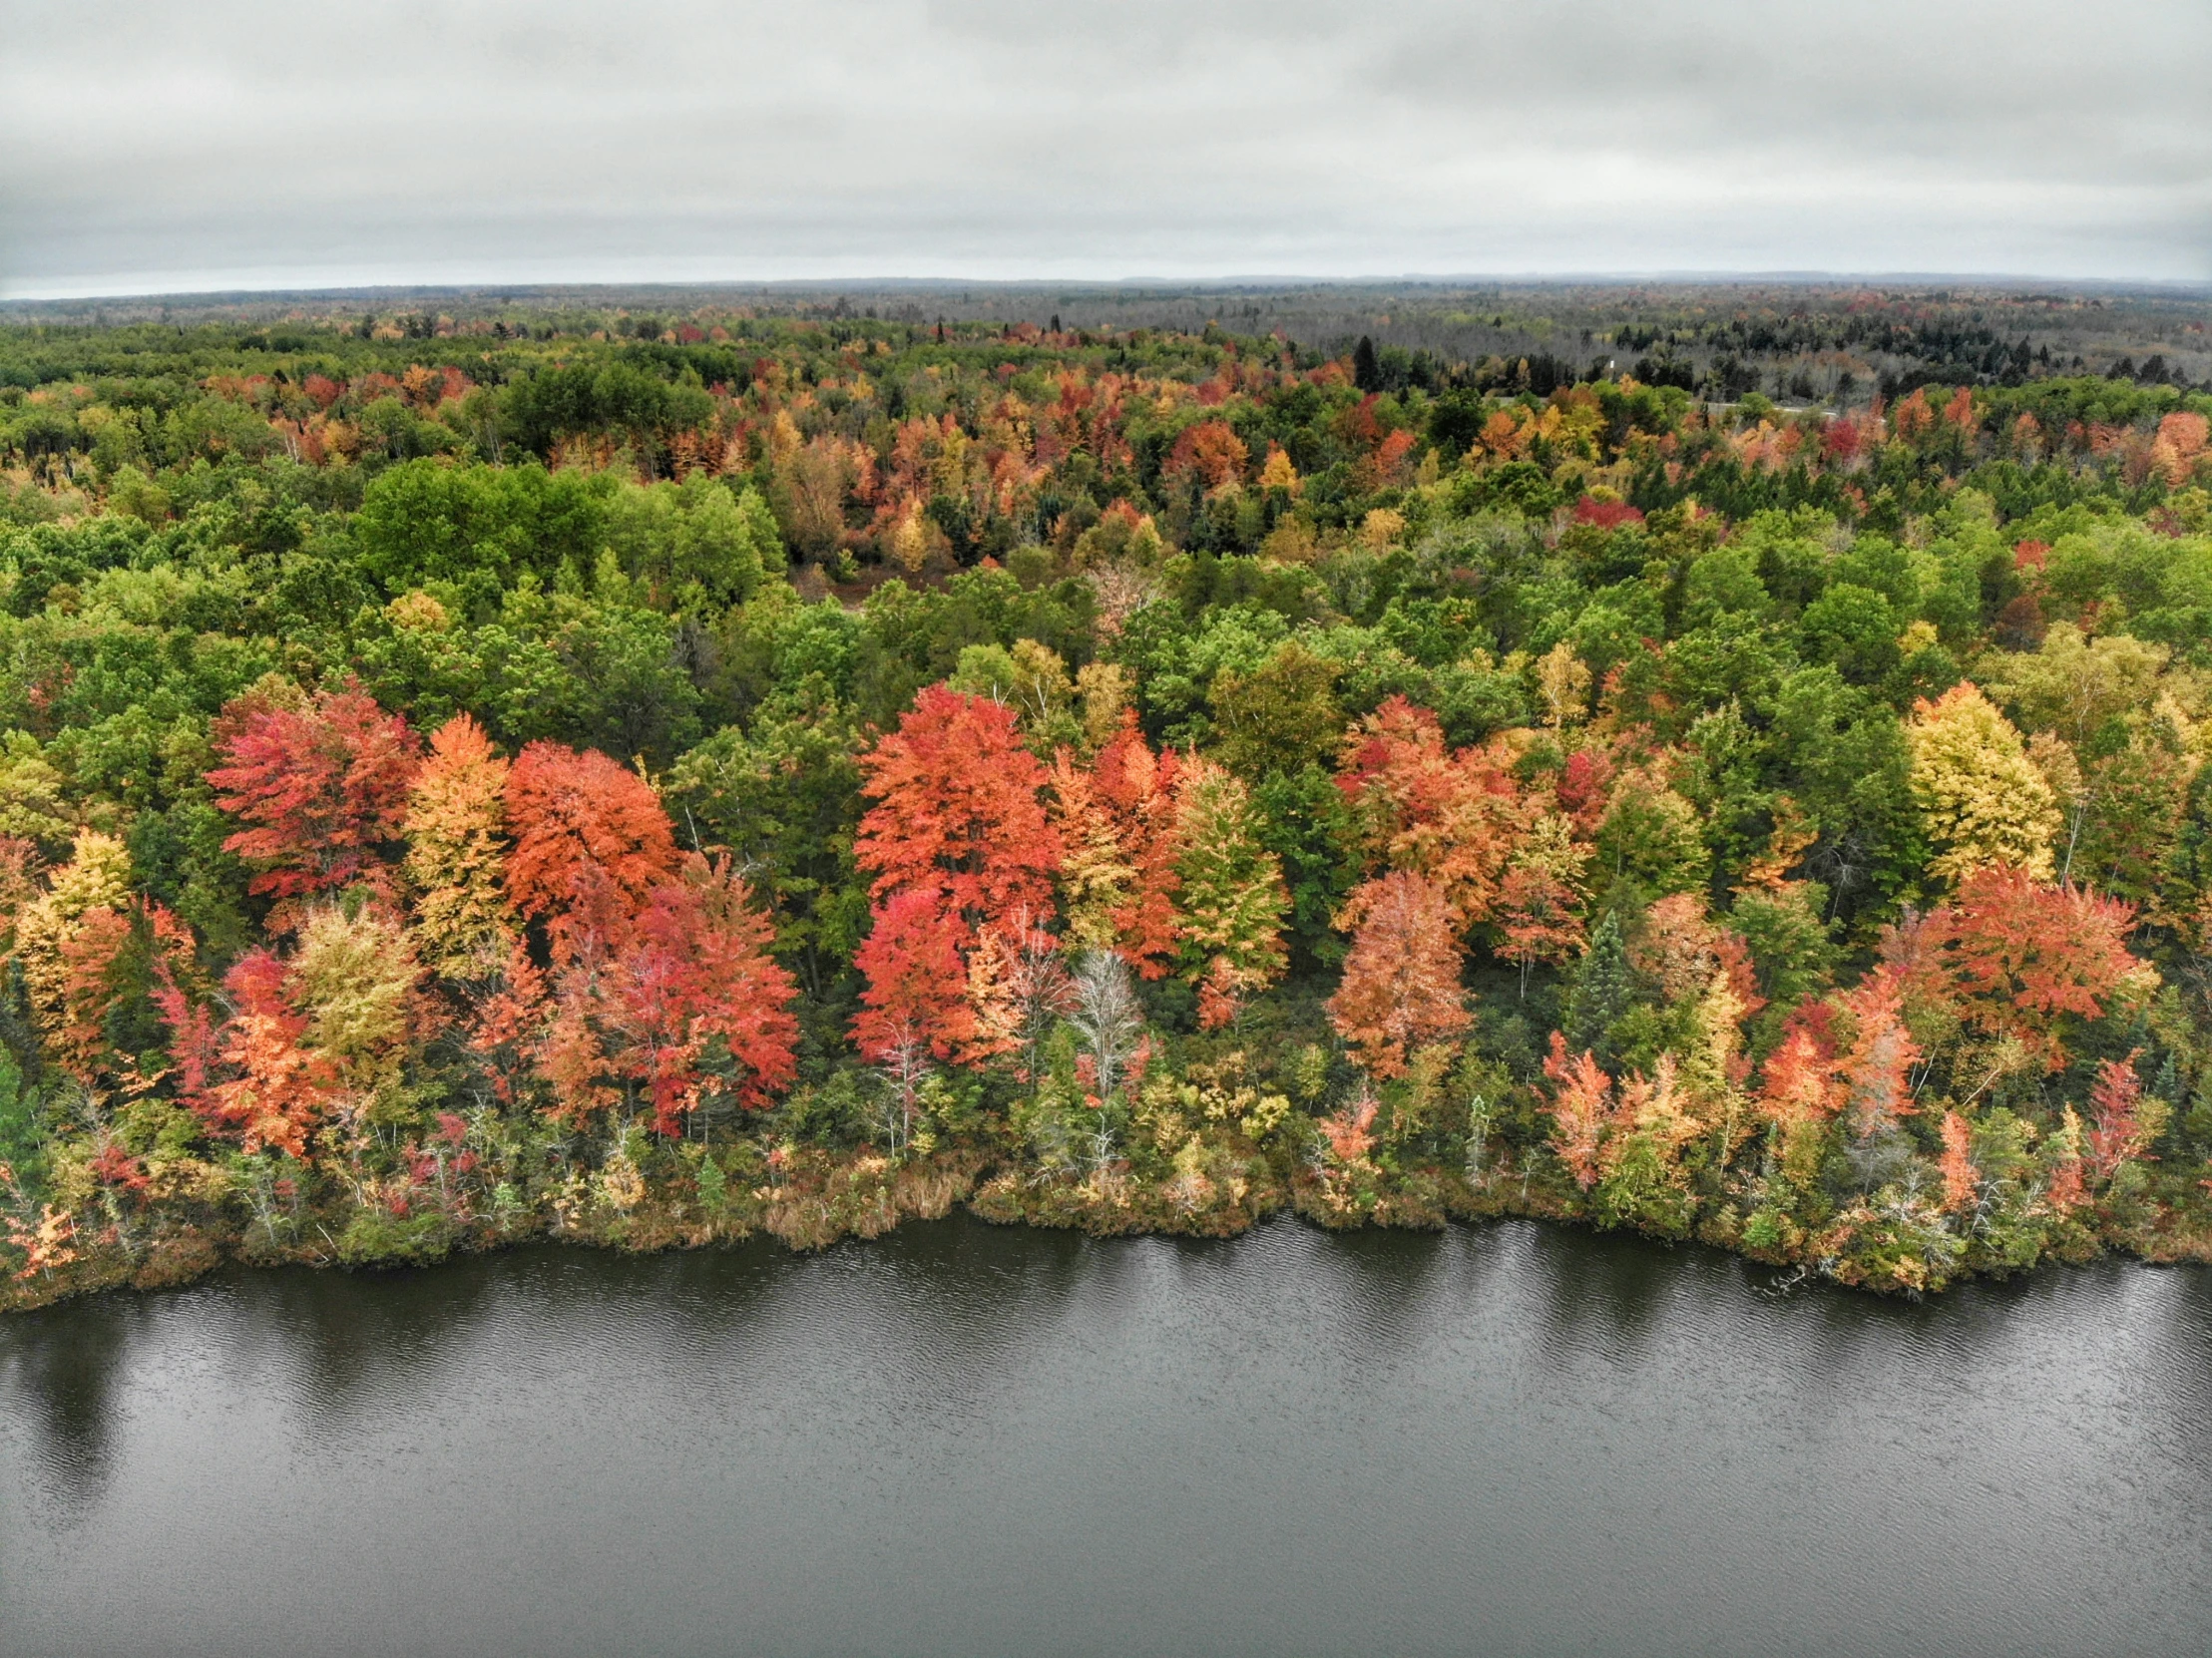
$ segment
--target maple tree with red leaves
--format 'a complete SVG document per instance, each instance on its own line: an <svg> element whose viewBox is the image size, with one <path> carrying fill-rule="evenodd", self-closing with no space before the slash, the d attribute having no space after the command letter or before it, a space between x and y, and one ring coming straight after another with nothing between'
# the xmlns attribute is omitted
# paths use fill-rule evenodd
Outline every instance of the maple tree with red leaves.
<svg viewBox="0 0 2212 1658"><path fill-rule="evenodd" d="M767 955L771 929L753 905L751 890L723 861L692 854L675 876L655 888L623 942L603 961L576 961L560 976L541 1051L565 1118L575 1122L623 1097L630 1087L642 1088L659 1133L676 1136L706 1102L725 1097L743 1109L767 1106L794 1077L798 1025L789 1008L797 989L790 975Z"/></svg>
<svg viewBox="0 0 2212 1658"><path fill-rule="evenodd" d="M1884 955L1904 993L1949 1010L1991 1037L2013 1039L2048 1071L2061 1070L2069 1060L2060 1023L2067 1017L2093 1022L2104 1017L2107 1003L2144 966L2126 947L2135 919L2131 906L2070 886L2042 883L2008 866L1991 864L1964 880L1954 902L1884 936Z"/></svg>
<svg viewBox="0 0 2212 1658"><path fill-rule="evenodd" d="M910 712L862 758L864 795L875 802L859 821L855 860L873 876L872 893L878 899L902 889L935 891L960 923L962 946L983 926L1006 924L1020 910L1039 917L1051 914L1053 879L1063 850L1042 803L1046 771L1022 740L1014 709L985 697L959 694L939 684L920 691Z"/></svg>
<svg viewBox="0 0 2212 1658"><path fill-rule="evenodd" d="M1186 767L1172 749L1154 752L1139 728L1133 709L1126 709L1112 737L1102 747L1091 768L1098 798L1108 815L1112 833L1133 874L1111 914L1118 950L1143 979L1158 979L1169 970L1178 946L1181 924L1175 901L1180 882L1175 863L1181 851L1178 789Z"/></svg>
<svg viewBox="0 0 2212 1658"><path fill-rule="evenodd" d="M1596 1183L1601 1172L1601 1155L1612 1112L1612 1081L1587 1051L1569 1057L1562 1035L1553 1031L1544 1072L1553 1083L1550 1104L1552 1123L1550 1144L1580 1189L1586 1191Z"/></svg>
<svg viewBox="0 0 2212 1658"><path fill-rule="evenodd" d="M925 1051L941 1059L955 1058L977 1033L975 1012L967 997L968 975L961 953L965 932L936 894L922 887L897 890L875 908L869 932L854 960L866 981L852 1035L864 1058L882 1064L898 1053Z"/></svg>
<svg viewBox="0 0 2212 1658"><path fill-rule="evenodd" d="M266 1148L303 1158L330 1098L333 1075L329 1062L303 1044L310 1021L294 1005L286 987L286 965L268 950L255 950L240 958L223 978L222 989L231 1011L221 1032L217 1059L224 1075L204 1085L187 1101L217 1132L235 1137L248 1153Z"/></svg>
<svg viewBox="0 0 2212 1658"><path fill-rule="evenodd" d="M582 953L611 951L625 943L650 896L677 867L673 829L656 791L643 777L601 753L540 740L526 746L511 765L504 788L506 816L513 843L506 865L506 891L519 914L544 923L555 963L566 963Z"/></svg>
<svg viewBox="0 0 2212 1658"><path fill-rule="evenodd" d="M248 890L278 900L268 925L281 933L299 924L302 898L359 884L388 893L388 866L397 848L421 745L403 715L385 712L368 694L356 688L318 694L303 706L289 706L248 696L231 703L218 725L217 748L226 762L206 773L221 808L249 825L229 835L222 844L256 870Z"/></svg>
<svg viewBox="0 0 2212 1658"><path fill-rule="evenodd" d="M2109 1182L2125 1162L2145 1155L2153 1129L2145 1119L2142 1081L2134 1065L2139 1049L2120 1059L2100 1061L2090 1093L2091 1116L2085 1137L2084 1160L2091 1178L2100 1185Z"/></svg>
<svg viewBox="0 0 2212 1658"><path fill-rule="evenodd" d="M1437 715L1394 694L1347 735L1336 782L1360 820L1371 864L1419 873L1443 884L1463 928L1488 920L1502 899L1502 886L1516 844L1532 819L1534 806L1513 779L1510 755L1502 748L1449 750Z"/></svg>

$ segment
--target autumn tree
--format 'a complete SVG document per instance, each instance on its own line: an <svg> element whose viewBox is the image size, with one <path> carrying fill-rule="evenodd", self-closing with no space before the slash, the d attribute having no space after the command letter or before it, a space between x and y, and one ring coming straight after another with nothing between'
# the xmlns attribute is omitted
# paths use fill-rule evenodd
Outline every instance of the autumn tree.
<svg viewBox="0 0 2212 1658"><path fill-rule="evenodd" d="M879 901L904 888L936 893L957 923L956 941L963 949L981 926L1006 923L1020 910L1041 917L1051 913L1053 877L1062 851L1040 797L1046 779L1043 768L1021 740L1013 710L997 702L932 685L918 694L914 706L863 760L863 794L876 803L863 816L854 848L859 865L873 876L872 893Z"/></svg>
<svg viewBox="0 0 2212 1658"><path fill-rule="evenodd" d="M129 1098L153 1088L166 1065L166 1028L158 1011L161 986L198 975L192 932L165 906L136 894L118 908L101 907L85 911L60 947L59 1003L49 1007L48 1043L57 1062L80 1081Z"/></svg>
<svg viewBox="0 0 2212 1658"><path fill-rule="evenodd" d="M707 1113L722 1101L753 1110L767 1105L795 1074L796 1019L789 1010L797 987L769 953L771 927L727 862L692 853L649 895L631 927L596 951L581 953L557 975L535 1056L554 1093L556 1116L575 1124L616 1103L646 1104L660 1133L671 1136L706 1123Z"/></svg>
<svg viewBox="0 0 2212 1658"><path fill-rule="evenodd" d="M27 991L35 1009L54 1017L61 1007L65 967L62 954L86 915L98 910L118 911L130 902L132 872L129 849L118 837L87 829L76 836L71 860L53 873L47 891L23 906L14 920L15 957L22 967Z"/></svg>
<svg viewBox="0 0 2212 1658"><path fill-rule="evenodd" d="M1554 1031L1544 1069L1551 1082L1551 1147L1581 1190L1589 1191L1602 1173L1600 1157L1612 1109L1611 1097L1612 1081L1587 1052L1569 1057L1564 1037Z"/></svg>
<svg viewBox="0 0 2212 1658"><path fill-rule="evenodd" d="M390 856L397 851L421 746L401 714L388 714L360 689L321 692L299 706L255 694L232 701L216 725L216 746L225 762L206 773L222 809L245 824L222 843L255 870L248 890L277 900L268 925L287 932L303 918L300 900L360 883L384 892Z"/></svg>
<svg viewBox="0 0 2212 1658"><path fill-rule="evenodd" d="M1635 1071L1621 1081L1599 1158L1598 1218L1605 1225L1634 1224L1666 1236L1682 1236L1695 1212L1681 1160L1684 1147L1704 1133L1707 1125L1695 1114L1680 1081L1675 1055L1661 1052L1649 1077Z"/></svg>
<svg viewBox="0 0 2212 1658"><path fill-rule="evenodd" d="M1588 861L1587 850L1575 839L1567 816L1554 812L1538 818L1506 867L1490 917L1498 955L1520 968L1522 992L1526 995L1530 972L1538 963L1564 964L1584 942L1582 873Z"/></svg>
<svg viewBox="0 0 2212 1658"><path fill-rule="evenodd" d="M1909 1073L1923 1055L1905 1023L1901 990L1895 973L1879 967L1840 1001L1853 1031L1837 1071L1843 1090L1844 1119L1858 1147L1870 1151L1896 1134L1901 1118L1915 1112Z"/></svg>
<svg viewBox="0 0 2212 1658"><path fill-rule="evenodd" d="M2053 873L2052 846L2060 826L2050 785L2029 760L2018 733L1975 684L1963 681L1936 700L1919 699L1907 728L1912 788L1929 834L1942 850L1929 864L1930 873L1953 884L1988 864L2007 864L2043 881Z"/></svg>
<svg viewBox="0 0 2212 1658"><path fill-rule="evenodd" d="M1471 1023L1459 985L1462 956L1452 908L1441 886L1427 877L1397 870L1356 888L1337 920L1340 928L1354 933L1340 986L1327 1005L1332 1025L1371 1074L1381 1080L1405 1074L1410 1049L1454 1036Z"/></svg>
<svg viewBox="0 0 2212 1658"><path fill-rule="evenodd" d="M223 978L223 994L231 1014L221 1031L219 1059L224 1073L188 1101L216 1131L236 1137L247 1154L269 1148L297 1158L306 1156L310 1138L322 1122L335 1080L330 1060L304 1043L310 1020L295 1007L287 987L287 965L263 948L244 955Z"/></svg>
<svg viewBox="0 0 2212 1658"><path fill-rule="evenodd" d="M2099 1185L2108 1184L2124 1163L2142 1156L2164 1122L2162 1102L2146 1100L2135 1064L2139 1049L2120 1059L2100 1061L2090 1094L2090 1118L2085 1137L2084 1160L2089 1177Z"/></svg>
<svg viewBox="0 0 2212 1658"><path fill-rule="evenodd" d="M1370 868L1378 866L1424 874L1443 884L1463 928L1489 920L1499 906L1506 874L1538 813L1514 780L1510 747L1501 743L1478 749L1448 750L1437 716L1394 695L1346 735L1340 755L1338 785L1354 808Z"/></svg>
<svg viewBox="0 0 2212 1658"><path fill-rule="evenodd" d="M655 790L644 778L601 753L543 741L526 746L510 768L502 791L507 823L514 842L505 867L508 899L522 916L545 923L556 965L568 963L585 948L604 949L623 941L650 896L676 868L676 853L671 826Z"/></svg>
<svg viewBox="0 0 2212 1658"><path fill-rule="evenodd" d="M1938 1167L1944 1184L1944 1207L1955 1214L1975 1207L1981 1191L1981 1176L1973 1157L1971 1125L1959 1111L1947 1109L1941 1125L1943 1148Z"/></svg>
<svg viewBox="0 0 2212 1658"><path fill-rule="evenodd" d="M1180 842L1178 785L1184 767L1172 750L1155 754L1137 727L1133 710L1123 710L1119 724L1087 767L1066 747L1056 753L1051 774L1050 817L1064 849L1060 873L1070 945L1076 949L1116 948L1142 977L1156 980L1172 967L1180 940L1181 920L1176 908Z"/></svg>
<svg viewBox="0 0 2212 1658"><path fill-rule="evenodd" d="M1139 730L1133 709L1123 709L1116 727L1100 749L1092 767L1097 799L1115 824L1116 837L1132 873L1109 913L1115 946L1142 978L1153 979L1167 972L1180 948L1183 919L1178 907L1181 878L1179 860L1186 846L1184 782L1190 765L1171 750L1153 751Z"/></svg>
<svg viewBox="0 0 2212 1658"><path fill-rule="evenodd" d="M351 915L336 905L324 905L313 911L300 929L299 948L288 968L285 990L289 1001L307 1021L302 1039L323 1061L334 1084L345 1089L350 1105L371 1122L404 1107L398 1095L406 1052L423 1019L415 999L422 972L408 937L393 918L367 909Z"/></svg>
<svg viewBox="0 0 2212 1658"><path fill-rule="evenodd" d="M479 983L497 976L512 954L517 934L505 887L507 762L496 754L477 721L464 712L449 720L431 739L430 752L412 785L404 827L409 847L404 868L414 893L415 946L425 965L444 980Z"/></svg>
<svg viewBox="0 0 2212 1658"><path fill-rule="evenodd" d="M1212 1030L1228 1023L1247 999L1281 977L1288 964L1280 929L1290 903L1277 857L1260 843L1262 826L1242 780L1200 759L1184 773L1178 795L1174 834L1179 853L1174 866L1181 926L1181 959L1199 991L1201 1025Z"/></svg>
<svg viewBox="0 0 2212 1658"><path fill-rule="evenodd" d="M966 997L968 975L960 952L964 939L957 920L928 888L907 887L893 892L875 908L869 932L854 962L863 976L862 1009L854 1023L853 1036L864 1057L882 1064L896 1048L910 1048L951 1060L975 1034L975 1017Z"/></svg>
<svg viewBox="0 0 2212 1658"><path fill-rule="evenodd" d="M1011 929L986 929L970 954L967 999L978 1031L969 1050L979 1052L1020 1052L1024 1058L1017 1075L1027 1081L1039 1076L1039 1052L1057 1021L1074 1007L1074 988L1059 939L1020 915Z"/></svg>
<svg viewBox="0 0 2212 1658"><path fill-rule="evenodd" d="M1844 1096L1836 1075L1836 1056L1815 1030L1803 1023L1792 1023L1764 1064L1754 1106L1780 1135L1782 1172L1802 1184L1810 1181L1816 1173L1827 1126L1844 1104Z"/></svg>
<svg viewBox="0 0 2212 1658"><path fill-rule="evenodd" d="M1910 927L1891 929L1883 948L1904 991L1952 1012L1992 1040L2015 1042L2024 1054L2054 1072L2068 1061L2061 1024L2068 1018L2092 1022L2103 1018L2111 998L2147 968L2125 946L2135 918L2129 906L2072 888L2047 885L2011 868L1991 864L1970 874L1954 900Z"/></svg>

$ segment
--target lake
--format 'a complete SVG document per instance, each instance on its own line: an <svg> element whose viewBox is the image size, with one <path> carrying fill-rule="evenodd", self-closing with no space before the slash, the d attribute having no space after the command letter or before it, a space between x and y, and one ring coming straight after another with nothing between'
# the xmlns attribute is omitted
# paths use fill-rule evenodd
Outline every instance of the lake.
<svg viewBox="0 0 2212 1658"><path fill-rule="evenodd" d="M954 1219L803 1259L770 1244L650 1260L543 1246L412 1273L236 1272L178 1293L111 1296L0 1322L0 1652L11 1654L1227 1654L2182 1653L2212 1642L2212 1273L2111 1262L1906 1305L1777 1282L1731 1257L1520 1223L1444 1233L1331 1235L1282 1219L1232 1242L1093 1241Z"/></svg>

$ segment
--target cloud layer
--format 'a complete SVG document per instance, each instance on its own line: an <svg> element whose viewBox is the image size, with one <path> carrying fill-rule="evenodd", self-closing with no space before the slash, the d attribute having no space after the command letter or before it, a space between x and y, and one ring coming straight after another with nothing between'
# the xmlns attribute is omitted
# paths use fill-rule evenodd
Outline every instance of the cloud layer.
<svg viewBox="0 0 2212 1658"><path fill-rule="evenodd" d="M253 0L82 0L68 7L0 1L0 291L27 294L395 281L677 280L921 275L1078 277L1735 270L1946 271L2201 280L2212 263L2212 8L2198 0L1862 0L1856 5L1643 0L816 0L804 5L736 0L360 0L342 8Z"/></svg>

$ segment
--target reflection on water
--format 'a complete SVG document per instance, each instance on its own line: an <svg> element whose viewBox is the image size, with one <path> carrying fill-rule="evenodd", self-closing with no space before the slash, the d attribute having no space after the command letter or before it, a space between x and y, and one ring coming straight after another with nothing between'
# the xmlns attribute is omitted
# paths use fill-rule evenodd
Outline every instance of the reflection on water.
<svg viewBox="0 0 2212 1658"><path fill-rule="evenodd" d="M540 1248L409 1275L239 1274L171 1296L110 1298L0 1323L0 1653L1412 1653L2093 1652L2198 1650L2212 1621L2212 1274L2108 1264L1902 1305L1819 1291L1786 1295L1731 1258L1537 1228L1332 1237L1283 1221L1234 1242L1094 1241L952 1220L801 1261L771 1246L650 1260Z"/></svg>

